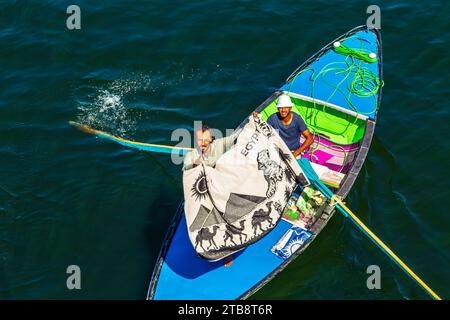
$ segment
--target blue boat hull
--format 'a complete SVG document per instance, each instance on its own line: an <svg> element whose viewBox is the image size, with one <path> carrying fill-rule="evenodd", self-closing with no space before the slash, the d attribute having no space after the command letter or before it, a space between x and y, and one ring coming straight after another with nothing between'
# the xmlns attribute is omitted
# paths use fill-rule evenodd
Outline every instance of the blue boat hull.
<svg viewBox="0 0 450 320"><path fill-rule="evenodd" d="M189 239L182 204L179 208L166 238L152 276L147 298L152 299L188 300L237 299L245 299L269 281L304 251L325 226L334 214L334 206L327 205L320 217L308 231L312 234L310 239L285 260L274 254L271 250L293 225L282 219L273 230L260 240L234 255L232 265L224 266L224 261L210 262L197 255ZM350 190L366 158L371 142L376 122L376 117L381 98L381 86L377 95L365 104L357 103L362 109L356 111L365 116L365 128L364 135L359 143L359 148L356 156L340 186L334 193L343 200ZM311 77L302 72L312 66L316 66L325 57L332 56L336 60L345 58L340 57L330 50L332 42L300 66L287 80L287 84L261 104L256 111L260 112L272 103L282 91L286 91L303 96L311 93L305 91L301 84L310 82ZM381 40L379 32L375 30L368 30L364 25L352 30L335 40L350 41L356 38L369 44L370 51L377 52L378 61L369 67L378 77L382 82L382 67ZM339 103L348 112L352 111L352 106L345 105L343 101L330 99L326 101L333 105ZM315 83L319 92L323 91L321 80L317 79ZM348 40L351 35L352 39Z"/></svg>

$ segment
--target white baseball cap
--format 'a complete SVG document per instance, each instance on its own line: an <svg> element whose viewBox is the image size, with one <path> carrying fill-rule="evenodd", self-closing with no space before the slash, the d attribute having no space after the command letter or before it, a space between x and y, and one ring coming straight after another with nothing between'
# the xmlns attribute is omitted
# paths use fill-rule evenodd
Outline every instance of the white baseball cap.
<svg viewBox="0 0 450 320"><path fill-rule="evenodd" d="M276 107L278 108L287 107L293 107L293 104L289 96L285 94L283 94L279 96Z"/></svg>

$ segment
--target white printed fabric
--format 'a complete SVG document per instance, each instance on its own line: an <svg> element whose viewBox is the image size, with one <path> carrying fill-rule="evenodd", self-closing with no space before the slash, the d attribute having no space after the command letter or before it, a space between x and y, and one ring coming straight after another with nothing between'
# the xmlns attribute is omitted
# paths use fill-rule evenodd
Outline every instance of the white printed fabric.
<svg viewBox="0 0 450 320"><path fill-rule="evenodd" d="M189 237L196 251L201 257L214 261L225 257L260 239L276 226L280 219L284 208L296 184L308 185L309 182L288 148L273 128L261 119L250 116L249 120L237 138L235 144L219 158L214 167L207 166L203 164L183 172L183 181L185 204L185 212Z"/></svg>

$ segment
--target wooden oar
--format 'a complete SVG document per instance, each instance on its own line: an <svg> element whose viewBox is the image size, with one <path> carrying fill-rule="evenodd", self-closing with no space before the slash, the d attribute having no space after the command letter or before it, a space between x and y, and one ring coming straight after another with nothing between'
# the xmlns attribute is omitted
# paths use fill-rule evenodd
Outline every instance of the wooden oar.
<svg viewBox="0 0 450 320"><path fill-rule="evenodd" d="M72 121L69 121L69 123L84 132L95 135L99 137L107 139L118 143L125 146L145 151L164 153L175 154L183 155L195 149L192 148L187 148L156 144L146 143L129 140L124 139L90 127L89 126Z"/></svg>
<svg viewBox="0 0 450 320"><path fill-rule="evenodd" d="M379 238L343 203L335 194L322 183L312 167L308 159L304 158L297 161L312 184L325 196L330 200L330 204L332 205L336 203L336 207L344 216L348 218L365 234L393 261L409 276L415 281L433 298L437 300L442 300L439 296L422 280Z"/></svg>

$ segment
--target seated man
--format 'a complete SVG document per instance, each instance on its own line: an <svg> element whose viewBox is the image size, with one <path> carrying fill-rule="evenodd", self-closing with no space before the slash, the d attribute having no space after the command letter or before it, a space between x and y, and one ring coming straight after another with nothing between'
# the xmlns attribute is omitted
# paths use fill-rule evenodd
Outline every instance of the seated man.
<svg viewBox="0 0 450 320"><path fill-rule="evenodd" d="M242 128L238 129L232 134L227 137L215 140L211 133L210 127L204 125L195 132L195 138L197 146L200 149L201 155L196 147L192 152L190 152L185 156L184 161L183 170L188 170L198 165L203 161L206 165L211 167L215 166L216 162L221 155L231 148L234 143L234 141L242 130Z"/></svg>
<svg viewBox="0 0 450 320"><path fill-rule="evenodd" d="M271 125L275 129L277 129L280 136L297 159L304 150L308 148L312 143L314 139L301 116L291 111L293 104L289 96L285 94L279 96L277 104L278 112L272 115L267 119L267 123ZM304 135L305 139L304 143L300 146L300 135Z"/></svg>

